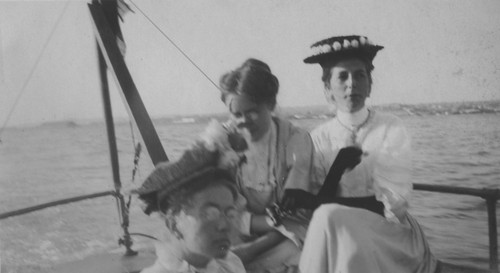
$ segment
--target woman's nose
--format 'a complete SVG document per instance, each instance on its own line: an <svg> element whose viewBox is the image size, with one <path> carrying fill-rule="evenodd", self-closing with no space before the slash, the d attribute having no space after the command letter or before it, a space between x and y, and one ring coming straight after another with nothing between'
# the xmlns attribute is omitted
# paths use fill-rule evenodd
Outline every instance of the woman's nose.
<svg viewBox="0 0 500 273"><path fill-rule="evenodd" d="M245 115L241 115L240 117L236 118L236 123L237 127L242 128L240 127L244 127L247 123L248 121L248 117Z"/></svg>
<svg viewBox="0 0 500 273"><path fill-rule="evenodd" d="M217 224L217 227L219 231L229 231L231 227L231 223L228 217L224 216L222 218L221 216Z"/></svg>
<svg viewBox="0 0 500 273"><path fill-rule="evenodd" d="M354 75L349 75L349 76L346 81L346 83L345 81L347 88L348 86L348 89L352 91L352 89L356 87L357 83L354 77L352 76Z"/></svg>

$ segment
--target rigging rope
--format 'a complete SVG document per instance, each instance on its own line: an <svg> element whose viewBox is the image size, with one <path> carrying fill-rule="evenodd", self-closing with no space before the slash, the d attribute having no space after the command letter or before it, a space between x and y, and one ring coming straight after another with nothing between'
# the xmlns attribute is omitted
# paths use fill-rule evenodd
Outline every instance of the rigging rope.
<svg viewBox="0 0 500 273"><path fill-rule="evenodd" d="M27 78L24 83L18 95L3 124L1 128L0 129L0 137L8 123L14 111L22 96L27 89L26 88L32 77L36 68L37 68L42 56L46 50L47 46L52 38L54 33L62 18L67 8L70 1L67 1L65 5L55 23L50 33L43 46L41 51L37 57L37 58L34 65L29 73Z"/></svg>
<svg viewBox="0 0 500 273"><path fill-rule="evenodd" d="M134 166L132 170L132 174L131 181L132 185L135 181L135 178L137 173L139 170L138 166L141 152L142 149L141 142L137 142L137 145L136 143L134 129L133 125L131 120L129 120L129 125L130 125L132 141L134 146L134 157L133 162ZM130 194L127 203L126 201L126 205L127 211L130 207L132 199Z"/></svg>
<svg viewBox="0 0 500 273"><path fill-rule="evenodd" d="M165 38L183 55L200 73L214 86L219 90L220 90L219 86L194 62L170 37L155 23L146 14L131 0L129 0L137 9Z"/></svg>
<svg viewBox="0 0 500 273"><path fill-rule="evenodd" d="M136 173L139 171L138 166L140 155L142 148L141 143L140 141L136 142L135 138L134 127L132 122L129 118L129 124L131 131L132 142L134 146L134 157L133 164L134 162L134 167L132 171L132 175L131 182L133 183L135 179Z"/></svg>

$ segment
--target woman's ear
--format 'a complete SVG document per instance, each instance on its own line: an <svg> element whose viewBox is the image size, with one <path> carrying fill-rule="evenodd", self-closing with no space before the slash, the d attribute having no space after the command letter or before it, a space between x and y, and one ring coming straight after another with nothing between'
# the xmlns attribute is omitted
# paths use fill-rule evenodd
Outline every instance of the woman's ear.
<svg viewBox="0 0 500 273"><path fill-rule="evenodd" d="M173 235L178 239L182 239L183 237L182 233L180 232L177 223L177 216L172 215L172 213L169 213L165 215L165 224L168 230L170 230Z"/></svg>
<svg viewBox="0 0 500 273"><path fill-rule="evenodd" d="M172 216L167 214L168 215L164 215L164 222L167 228L170 229L171 229L173 224L174 224L174 220Z"/></svg>
<svg viewBox="0 0 500 273"><path fill-rule="evenodd" d="M178 226L174 223L172 226L171 230L175 237L179 240L183 239L183 235L179 230L177 227Z"/></svg>
<svg viewBox="0 0 500 273"><path fill-rule="evenodd" d="M268 103L265 103L267 109L271 112L273 112L275 110L276 104L271 103L267 102Z"/></svg>
<svg viewBox="0 0 500 273"><path fill-rule="evenodd" d="M324 91L324 94L325 98L329 104L335 104L335 101L332 90L329 88L325 87L323 91Z"/></svg>

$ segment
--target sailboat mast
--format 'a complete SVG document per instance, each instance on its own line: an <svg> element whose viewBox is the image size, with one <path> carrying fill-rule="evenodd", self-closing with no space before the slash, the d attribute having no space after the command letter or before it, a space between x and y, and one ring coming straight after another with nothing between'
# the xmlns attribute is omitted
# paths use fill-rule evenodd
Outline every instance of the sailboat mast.
<svg viewBox="0 0 500 273"><path fill-rule="evenodd" d="M121 218L121 225L125 235L118 242L126 247L126 257L138 254L130 248L133 243L128 230L129 222L129 218L128 209L125 203L124 197L120 191L122 187L119 172L119 164L113 116L109 92L109 87L107 73L109 68L117 83L119 89L124 98L124 101L139 130L151 158L154 164L168 160L165 152L150 118L147 112L136 87L126 66L121 52L118 45L117 41L123 41L123 37L120 29L117 1L94 0L89 6L90 12L92 16L97 44L99 67L99 73L101 81L101 87L108 139L115 192Z"/></svg>
<svg viewBox="0 0 500 273"><path fill-rule="evenodd" d="M95 0L89 6L96 38L106 63L107 67L111 73L124 100L125 105L129 111L129 114L133 119L140 133L149 154L152 160L155 165L163 161L169 161L165 152L155 129L135 84L127 67L124 60L117 43L117 37L110 25L104 11L103 3L107 5L112 2L116 5L116 1L99 1ZM112 20L118 21L118 15L116 12Z"/></svg>

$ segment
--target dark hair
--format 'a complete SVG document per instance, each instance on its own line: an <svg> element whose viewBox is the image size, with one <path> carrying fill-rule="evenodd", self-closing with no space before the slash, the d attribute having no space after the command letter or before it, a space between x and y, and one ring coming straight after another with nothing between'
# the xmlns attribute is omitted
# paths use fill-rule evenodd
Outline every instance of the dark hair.
<svg viewBox="0 0 500 273"><path fill-rule="evenodd" d="M221 99L224 103L228 94L244 94L250 97L256 104L266 103L270 105L273 110L276 104L276 98L279 87L279 81L271 72L270 67L265 62L252 58L248 59L237 69L224 74L220 79Z"/></svg>
<svg viewBox="0 0 500 273"><path fill-rule="evenodd" d="M227 187L231 192L235 200L238 195L233 176L226 170L216 168L209 171L200 176L197 176L181 187L168 194L167 196L158 198L158 206L160 211L166 214L176 215L183 209L192 206L192 197L196 194L210 187L221 185Z"/></svg>
<svg viewBox="0 0 500 273"><path fill-rule="evenodd" d="M335 65L341 61L343 61L349 59L358 59L364 63L367 72L370 85L372 84L372 79L371 72L373 71L374 67L373 63L372 62L358 56L345 56L345 57L321 63L322 71L322 80L326 89L330 89L330 83L332 75L332 69Z"/></svg>

